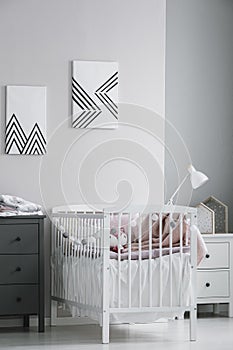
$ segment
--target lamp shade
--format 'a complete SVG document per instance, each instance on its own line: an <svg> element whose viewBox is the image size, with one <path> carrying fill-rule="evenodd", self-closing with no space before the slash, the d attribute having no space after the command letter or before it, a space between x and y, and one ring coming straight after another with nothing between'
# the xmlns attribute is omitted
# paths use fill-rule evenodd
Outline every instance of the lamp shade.
<svg viewBox="0 0 233 350"><path fill-rule="evenodd" d="M199 171L197 171L191 164L188 169L188 170L190 174L190 178L191 184L193 189L197 189L198 188L204 184L208 181L208 177L203 173Z"/></svg>

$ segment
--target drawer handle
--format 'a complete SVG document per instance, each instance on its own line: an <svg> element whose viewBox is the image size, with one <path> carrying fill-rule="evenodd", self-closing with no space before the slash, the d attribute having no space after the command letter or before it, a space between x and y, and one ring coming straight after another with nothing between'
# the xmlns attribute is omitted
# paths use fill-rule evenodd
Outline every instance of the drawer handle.
<svg viewBox="0 0 233 350"><path fill-rule="evenodd" d="M208 281L206 284L206 287L210 287L210 283Z"/></svg>
<svg viewBox="0 0 233 350"><path fill-rule="evenodd" d="M21 297L17 297L16 300L17 302L21 302L22 300L22 298Z"/></svg>
<svg viewBox="0 0 233 350"><path fill-rule="evenodd" d="M22 270L21 267L16 267L16 271L19 272Z"/></svg>
<svg viewBox="0 0 233 350"><path fill-rule="evenodd" d="M18 236L16 239L17 242L20 242L21 240L22 239Z"/></svg>
<svg viewBox="0 0 233 350"><path fill-rule="evenodd" d="M206 254L206 257L207 259L211 257L210 256L209 254Z"/></svg>

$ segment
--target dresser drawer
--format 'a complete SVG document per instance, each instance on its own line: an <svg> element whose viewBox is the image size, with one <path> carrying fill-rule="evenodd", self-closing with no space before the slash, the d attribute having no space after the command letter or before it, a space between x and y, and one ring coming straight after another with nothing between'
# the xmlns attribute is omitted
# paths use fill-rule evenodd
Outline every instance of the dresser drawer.
<svg viewBox="0 0 233 350"><path fill-rule="evenodd" d="M229 243L227 242L217 242L209 243L211 242L206 242L206 244L208 252L198 268L201 269L211 268L215 269L220 268L229 268Z"/></svg>
<svg viewBox="0 0 233 350"><path fill-rule="evenodd" d="M38 284L38 255L0 255L0 284L15 284L19 283L32 284Z"/></svg>
<svg viewBox="0 0 233 350"><path fill-rule="evenodd" d="M38 286L28 285L4 285L6 286L0 285L0 314L3 315L31 314L36 314L38 311Z"/></svg>
<svg viewBox="0 0 233 350"><path fill-rule="evenodd" d="M229 295L229 271L200 271L200 269L197 273L197 297L199 298L224 297L228 297Z"/></svg>
<svg viewBox="0 0 233 350"><path fill-rule="evenodd" d="M6 225L1 223L0 228L0 254L32 254L38 252L38 225L34 224L10 224Z"/></svg>

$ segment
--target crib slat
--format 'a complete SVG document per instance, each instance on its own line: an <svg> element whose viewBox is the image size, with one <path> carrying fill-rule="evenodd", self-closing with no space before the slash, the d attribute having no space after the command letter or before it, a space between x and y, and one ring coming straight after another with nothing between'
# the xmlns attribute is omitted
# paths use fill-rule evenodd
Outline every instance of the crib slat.
<svg viewBox="0 0 233 350"><path fill-rule="evenodd" d="M131 275L131 223L132 217L130 212L128 216L129 217L128 222L128 292L129 308L131 308L131 304L132 300L131 299L132 294L131 289L131 280L132 282Z"/></svg>
<svg viewBox="0 0 233 350"><path fill-rule="evenodd" d="M68 279L69 275L68 270L68 254L70 242L70 235L68 235L68 239L65 239L65 245L66 243L65 251L66 269L66 277L65 284L63 290L64 299L67 299L68 283ZM69 218L66 217L66 232L70 233L70 222ZM63 303L63 308L65 311L65 303ZM63 240L64 242L64 239Z"/></svg>
<svg viewBox="0 0 233 350"><path fill-rule="evenodd" d="M90 288L89 283L89 227L90 223L89 218L86 219L85 228L85 243L86 241L85 248L85 265L86 269L85 278L85 305L89 305L89 294L88 289Z"/></svg>
<svg viewBox="0 0 233 350"><path fill-rule="evenodd" d="M51 290L52 296L54 296L55 290L54 291L55 283L55 270L56 266L55 265L55 242L56 236L57 224L57 220L53 218L52 221L52 232L51 243L51 265L54 267L51 270Z"/></svg>
<svg viewBox="0 0 233 350"><path fill-rule="evenodd" d="M60 234L60 239L62 248L61 253L63 256L64 263L66 263L65 253L66 245L66 240L64 240L62 234ZM64 286L66 275L64 275L64 281L62 281L62 270L61 272L61 287L60 291L61 295L60 293L62 300L64 296ZM63 226L66 231L66 219L64 216L63 221ZM63 269L63 266L62 267Z"/></svg>
<svg viewBox="0 0 233 350"><path fill-rule="evenodd" d="M139 307L143 306L142 305L142 265L141 267L142 261L142 215L143 214L139 213Z"/></svg>
<svg viewBox="0 0 233 350"><path fill-rule="evenodd" d="M172 276L172 272L173 258L172 254L173 236L173 228L171 223L173 223L173 216L171 212L169 215L169 276L170 294L169 292L170 307L172 307L173 294L172 281L173 283Z"/></svg>
<svg viewBox="0 0 233 350"><path fill-rule="evenodd" d="M71 222L70 218L66 218L67 221L66 232L70 233L68 235L68 239L64 240L66 241L66 281L64 293L65 297L65 299L68 299L69 281L69 251L71 242L70 237L71 233L72 235L71 228ZM65 308L65 302L64 305L64 310Z"/></svg>
<svg viewBox="0 0 233 350"><path fill-rule="evenodd" d="M97 224L98 220L97 219L93 219L93 225L92 236L93 238L97 229ZM97 247L96 243L97 243L95 239L95 241L93 253L93 259L96 259Z"/></svg>
<svg viewBox="0 0 233 350"><path fill-rule="evenodd" d="M59 296L60 296L59 291L59 284L60 286L59 279L59 272L58 261L60 254L59 248L60 250L59 243L59 239L60 231L58 230L56 230L56 249L57 253L56 260L56 272L55 276L56 290L55 288L56 292L56 295ZM59 226L61 226L61 218L59 218Z"/></svg>
<svg viewBox="0 0 233 350"><path fill-rule="evenodd" d="M68 275L67 266L67 252L68 240L63 238L62 237L62 241L64 246L64 253L65 269L65 277L64 282L62 288L62 298L65 299L66 297L65 293L67 284L67 273ZM66 216L64 219L65 229L66 233L68 230L67 223L68 219ZM65 305L64 304L63 305L62 304L63 310Z"/></svg>
<svg viewBox="0 0 233 350"><path fill-rule="evenodd" d="M150 212L149 217L149 305L151 308L152 304L152 292L153 294L152 285L153 281L152 280L152 215Z"/></svg>
<svg viewBox="0 0 233 350"><path fill-rule="evenodd" d="M83 304L86 305L87 305L88 300L87 299L87 282L86 277L88 272L87 269L87 264L86 260L87 254L87 246L85 243L83 246L83 256L85 260L83 271L84 271L84 287ZM88 222L86 217L83 221L83 239L85 239L86 241L87 235L87 228Z"/></svg>
<svg viewBox="0 0 233 350"><path fill-rule="evenodd" d="M58 240L59 248L58 246L59 250L58 266L59 270L59 287L58 285L59 291L59 297L62 297L62 272L61 270L62 268L60 264L60 260L61 262L63 258L63 251L64 249L62 235L60 231L59 232ZM62 227L64 227L64 217L62 217L61 220Z"/></svg>
<svg viewBox="0 0 233 350"><path fill-rule="evenodd" d="M93 290L91 274L90 273L92 270L92 255L91 257L92 251L92 244L91 240L92 234L92 219L89 219L89 223L88 228L89 228L88 233L88 268L89 272L87 277L88 281L88 283L90 290ZM89 297L88 301L88 305L92 305L92 299L90 293L88 293Z"/></svg>
<svg viewBox="0 0 233 350"><path fill-rule="evenodd" d="M101 251L100 253L100 248L101 232L101 222L99 219L97 222L98 229L97 233L98 231L97 240L97 255L99 258Z"/></svg>
<svg viewBox="0 0 233 350"><path fill-rule="evenodd" d="M105 221L104 221L101 226L101 231L102 229L101 233L100 242L100 256L103 257L104 253L103 247L104 249L104 245L105 231L104 233L105 227Z"/></svg>
<svg viewBox="0 0 233 350"><path fill-rule="evenodd" d="M120 309L121 301L121 260L120 243L120 238L121 220L121 213L118 213L118 306Z"/></svg>
<svg viewBox="0 0 233 350"><path fill-rule="evenodd" d="M57 228L56 233L56 252L57 250L56 262L55 267L56 267L55 280L56 287L55 291L56 295L60 296L59 295L59 271L60 273L58 263L60 255L60 253L59 238L60 232ZM59 218L59 227L61 224L61 218Z"/></svg>
<svg viewBox="0 0 233 350"><path fill-rule="evenodd" d="M82 220L78 218L78 227L80 235L80 241L82 241L82 233L83 235L82 230ZM82 245L80 246L79 255L79 259L80 259L82 255L83 249Z"/></svg>
<svg viewBox="0 0 233 350"><path fill-rule="evenodd" d="M71 271L70 270L71 280L72 278L71 283L72 283L71 290L69 290L69 300L72 300L72 296L76 295L75 294L75 282L74 269L72 268L74 264L74 255L76 251L75 247L74 246L72 250L72 245L70 245L70 253L71 267L70 265ZM72 234L73 236L77 241L77 237L75 229L75 221L76 221L73 217L72 220Z"/></svg>
<svg viewBox="0 0 233 350"><path fill-rule="evenodd" d="M99 224L100 228L99 243L99 258L103 259L103 271L108 267L108 269L109 269L109 248L107 252L104 250L105 236L106 232L105 231L105 224L107 228L108 226L110 232L110 215L106 215L103 220L101 220ZM99 299L99 306L100 308L103 307L103 309L106 304L105 297L105 293L103 289L102 294L103 292L102 298ZM108 278L109 270L108 271L107 274L107 276L104 276L104 272L103 273L103 288L106 287ZM107 290L107 298L109 298L109 293ZM109 243L109 236L108 238L108 245Z"/></svg>
<svg viewBox="0 0 233 350"><path fill-rule="evenodd" d="M183 271L183 214L180 214L179 219L180 231L179 229L180 237L180 263L179 280L179 284L180 288L179 293L179 305L182 306L183 304L182 292L183 290L183 277L182 279Z"/></svg>
<svg viewBox="0 0 233 350"><path fill-rule="evenodd" d="M60 231L59 232L59 259L61 262L64 247L63 244L62 235ZM62 275L61 266L58 265L59 271L59 283L58 287L59 289L58 294L59 292L59 297L62 298L62 289L61 291L62 285L62 279L61 281ZM63 228L64 226L64 217L61 218L61 224ZM58 262L59 264L59 261Z"/></svg>
<svg viewBox="0 0 233 350"><path fill-rule="evenodd" d="M162 222L162 214L160 211L159 216L159 306L162 307L163 303L162 304L163 296L163 276L162 269L163 265L162 252L162 229L163 231Z"/></svg>

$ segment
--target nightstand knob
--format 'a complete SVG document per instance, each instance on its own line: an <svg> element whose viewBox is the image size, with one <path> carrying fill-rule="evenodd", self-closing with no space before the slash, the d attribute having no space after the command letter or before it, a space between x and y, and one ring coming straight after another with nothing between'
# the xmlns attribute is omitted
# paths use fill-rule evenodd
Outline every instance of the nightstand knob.
<svg viewBox="0 0 233 350"><path fill-rule="evenodd" d="M206 287L210 287L210 283L208 281L206 284Z"/></svg>
<svg viewBox="0 0 233 350"><path fill-rule="evenodd" d="M17 267L16 270L18 272L22 271L21 270L21 267Z"/></svg>
<svg viewBox="0 0 233 350"><path fill-rule="evenodd" d="M21 241L21 237L20 239L19 235L16 239L17 242Z"/></svg>
<svg viewBox="0 0 233 350"><path fill-rule="evenodd" d="M210 258L210 255L207 253L205 257L208 258Z"/></svg>
<svg viewBox="0 0 233 350"><path fill-rule="evenodd" d="M16 300L17 302L21 302L22 300L22 298L21 297L17 297Z"/></svg>

